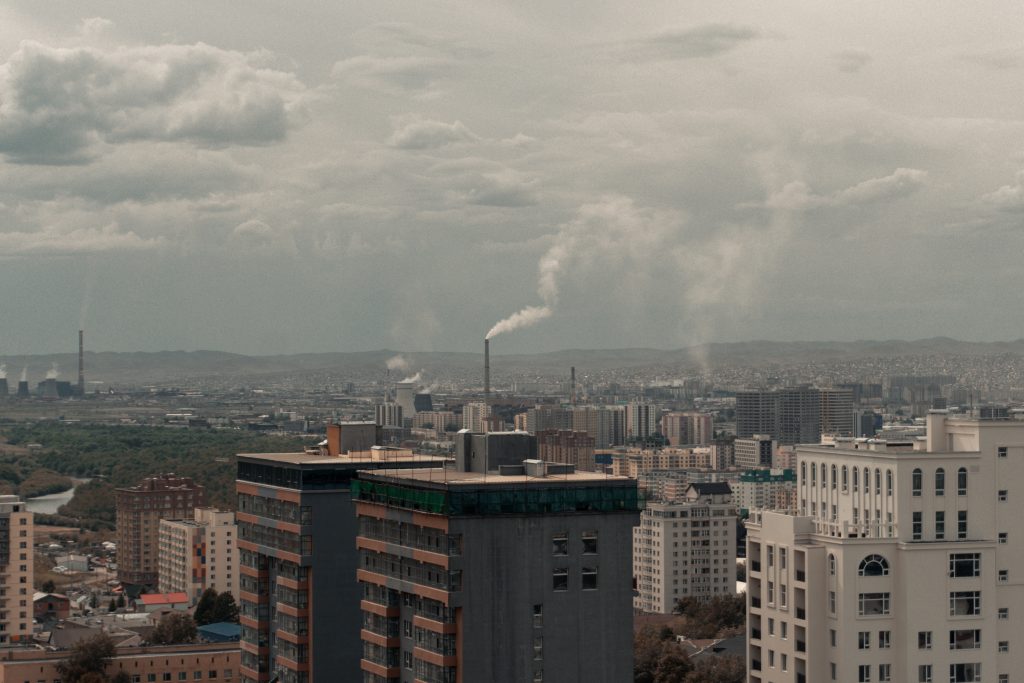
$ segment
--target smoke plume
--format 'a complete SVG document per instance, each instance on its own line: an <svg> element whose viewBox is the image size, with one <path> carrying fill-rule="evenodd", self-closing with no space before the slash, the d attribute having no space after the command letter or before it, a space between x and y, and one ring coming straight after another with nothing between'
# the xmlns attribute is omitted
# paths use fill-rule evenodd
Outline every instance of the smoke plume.
<svg viewBox="0 0 1024 683"><path fill-rule="evenodd" d="M423 372L422 370L417 372L413 375L402 380L401 379L401 383L410 383L417 384L422 381Z"/></svg>
<svg viewBox="0 0 1024 683"><path fill-rule="evenodd" d="M57 362L53 362L50 369L46 373L46 379L56 379L59 375L59 370Z"/></svg>
<svg viewBox="0 0 1024 683"><path fill-rule="evenodd" d="M499 334L520 328L529 327L552 315L553 311L551 306L546 305L544 306L527 306L494 325L487 334L485 338L490 339Z"/></svg>
<svg viewBox="0 0 1024 683"><path fill-rule="evenodd" d="M7 379L6 364L0 363L0 379Z"/></svg>
<svg viewBox="0 0 1024 683"><path fill-rule="evenodd" d="M387 359L386 366L388 370L398 370L407 371L409 368L409 362L400 354Z"/></svg>
<svg viewBox="0 0 1024 683"><path fill-rule="evenodd" d="M26 382L27 380L27 367L24 367L21 373L20 377L20 381L22 382Z"/></svg>

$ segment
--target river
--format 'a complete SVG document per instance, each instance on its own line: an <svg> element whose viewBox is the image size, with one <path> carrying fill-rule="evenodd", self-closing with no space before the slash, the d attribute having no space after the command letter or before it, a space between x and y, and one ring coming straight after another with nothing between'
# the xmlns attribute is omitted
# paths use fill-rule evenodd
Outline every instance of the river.
<svg viewBox="0 0 1024 683"><path fill-rule="evenodd" d="M91 480L85 479L72 478L74 486L70 489L63 492L31 498L26 501L26 508L33 513L56 514L59 507L69 502L73 496L76 488L80 485Z"/></svg>

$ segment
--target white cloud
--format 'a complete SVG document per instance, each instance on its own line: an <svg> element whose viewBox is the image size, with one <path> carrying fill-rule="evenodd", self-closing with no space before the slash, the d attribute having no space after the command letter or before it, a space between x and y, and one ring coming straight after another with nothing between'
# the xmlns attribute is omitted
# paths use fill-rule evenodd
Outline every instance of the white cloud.
<svg viewBox="0 0 1024 683"><path fill-rule="evenodd" d="M450 124L441 121L427 120L413 120L397 128L389 140L390 145L401 149L418 150L437 148L460 142L472 142L481 139L467 128L462 122L457 120Z"/></svg>
<svg viewBox="0 0 1024 683"><path fill-rule="evenodd" d="M992 192L983 195L982 200L1003 211L1012 212L1017 212L1024 211L1024 171L1018 171L1013 184L1004 185Z"/></svg>
<svg viewBox="0 0 1024 683"><path fill-rule="evenodd" d="M716 57L737 48L744 43L755 40L760 37L759 32L751 27L734 24L715 23L683 28L666 29L625 44L626 53L634 59L647 60L684 60Z"/></svg>
<svg viewBox="0 0 1024 683"><path fill-rule="evenodd" d="M156 249L164 244L161 238L149 239L142 238L132 231L122 232L118 230L118 226L112 224L101 228L81 228L66 232L50 229L33 232L12 232L0 233L0 258L27 256L63 256L75 254L117 251L135 251Z"/></svg>
<svg viewBox="0 0 1024 683"><path fill-rule="evenodd" d="M927 181L928 174L920 169L898 168L888 176L868 179L829 195L815 194L804 181L795 181L788 183L780 190L771 194L765 204L768 208L794 211L819 207L837 207L875 204L906 197L918 191Z"/></svg>
<svg viewBox="0 0 1024 683"><path fill-rule="evenodd" d="M331 73L334 78L351 85L396 94L429 89L452 70L453 65L451 61L444 58L425 56L407 56L387 57L360 55L336 62L332 68Z"/></svg>

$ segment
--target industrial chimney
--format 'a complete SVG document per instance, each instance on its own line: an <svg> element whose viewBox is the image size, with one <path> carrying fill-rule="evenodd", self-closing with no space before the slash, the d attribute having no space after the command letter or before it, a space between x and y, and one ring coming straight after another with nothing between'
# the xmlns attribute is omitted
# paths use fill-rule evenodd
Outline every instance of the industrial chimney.
<svg viewBox="0 0 1024 683"><path fill-rule="evenodd" d="M17 391L16 395L20 399L26 399L30 398L30 394L29 383L27 379L23 379L18 382Z"/></svg>
<svg viewBox="0 0 1024 683"><path fill-rule="evenodd" d="M83 330L79 330L79 344L78 367L78 385L77 392L80 397L85 397L84 360L84 334Z"/></svg>
<svg viewBox="0 0 1024 683"><path fill-rule="evenodd" d="M489 350L489 339L485 338L484 343L484 397L485 403L489 401L490 397L490 373Z"/></svg>
<svg viewBox="0 0 1024 683"><path fill-rule="evenodd" d="M3 401L9 398L9 390L8 383L6 377L2 377L0 380L0 401Z"/></svg>
<svg viewBox="0 0 1024 683"><path fill-rule="evenodd" d="M570 403L575 406L577 402L576 377L576 371L574 366L571 366L571 372L570 395Z"/></svg>

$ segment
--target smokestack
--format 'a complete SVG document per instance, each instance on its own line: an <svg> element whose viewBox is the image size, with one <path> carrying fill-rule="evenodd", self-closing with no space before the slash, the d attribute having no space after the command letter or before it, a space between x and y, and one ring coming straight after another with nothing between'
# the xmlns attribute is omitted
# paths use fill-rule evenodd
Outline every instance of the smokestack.
<svg viewBox="0 0 1024 683"><path fill-rule="evenodd" d="M30 398L30 393L29 384L27 380L19 380L17 388L17 394L16 394L19 399L26 399Z"/></svg>
<svg viewBox="0 0 1024 683"><path fill-rule="evenodd" d="M85 396L84 361L84 334L83 330L79 330L79 343L78 372L78 396Z"/></svg>
<svg viewBox="0 0 1024 683"><path fill-rule="evenodd" d="M572 405L576 405L577 401L576 380L576 374L575 367L571 365L571 374L570 397L570 401Z"/></svg>
<svg viewBox="0 0 1024 683"><path fill-rule="evenodd" d="M485 403L489 401L490 395L490 372L489 349L489 339L485 338L484 343L484 395Z"/></svg>
<svg viewBox="0 0 1024 683"><path fill-rule="evenodd" d="M9 390L8 383L6 377L2 377L0 380L0 402L1 402L9 398Z"/></svg>

